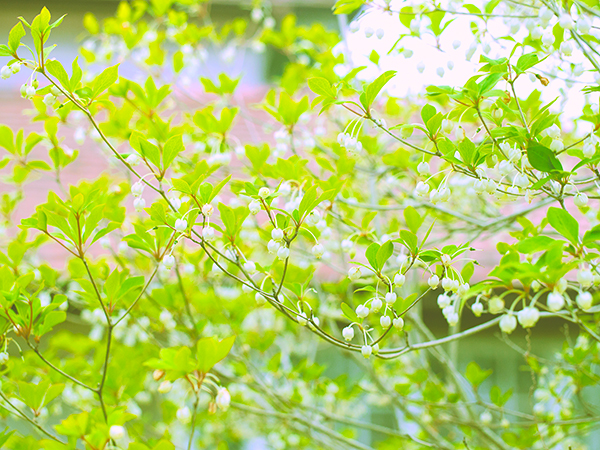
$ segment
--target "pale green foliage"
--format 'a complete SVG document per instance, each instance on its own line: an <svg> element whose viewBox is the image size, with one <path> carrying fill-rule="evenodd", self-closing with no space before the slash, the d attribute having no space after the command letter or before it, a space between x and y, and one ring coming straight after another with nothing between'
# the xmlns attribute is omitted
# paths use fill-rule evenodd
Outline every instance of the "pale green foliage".
<svg viewBox="0 0 600 450"><path fill-rule="evenodd" d="M469 15L474 42L466 53L469 59L482 47L478 73L458 86L432 85L419 98L395 98L390 87L401 71L383 70L375 47L368 57L379 73L364 83L357 78L366 67L354 67L339 49L343 37L319 24L299 26L292 15L275 24L267 7L256 7L249 16L213 24L208 4L192 1L152 0L119 3L115 16L99 21L89 13L83 21L90 36L73 62L51 59L50 33L57 25L46 8L30 23L21 17L0 51L8 60L1 73L5 79L22 69L33 75L20 92L33 103L38 130L29 134L0 124L1 170L12 191L3 193L0 210L6 232L0 242L0 416L10 424L0 435L1 448L171 450L176 448L241 449L252 437L267 437L269 448L344 449L445 449L580 448L600 417L585 397L599 380L597 287L599 283L598 128L597 85L580 85L589 98L571 133L552 103L543 103L539 90L555 81L544 69L576 53L584 62L564 70L575 81L585 71L600 76L596 52L600 11L593 0L531 3L487 1L479 5L448 2L447 9L427 1L413 6L339 0L334 14L358 13L349 29L355 29L362 15L378 9L397 17L402 30L365 30L366 35L399 34L389 54L406 53L404 38L430 40L438 50L452 37L447 29L458 16ZM179 85L211 46L229 60L235 51L278 51L288 58L281 77L259 104L249 105L239 93L244 80L231 74L197 78L202 99ZM520 355L533 385L526 409L513 396L519 387L491 384L492 371L458 346L491 330ZM99 178L64 186L64 173L90 149L68 150L61 138L72 124L80 146L89 135L114 164ZM41 177L59 183L27 218L15 223L25 184ZM556 336L560 322L578 336L575 344L568 338L554 360L536 355L551 351L538 330L548 323ZM502 55L486 56L491 23L511 27L526 18L527 37L518 42L509 34L495 41ZM122 76L119 60L135 59L142 83ZM66 267L55 269L41 259L47 249L61 253ZM369 420L368 407L385 406L390 421ZM537 84L529 93L521 87L526 76ZM88 76L95 62L106 68ZM42 143L48 148L48 157L38 156ZM252 142L239 137L252 130Z"/></svg>

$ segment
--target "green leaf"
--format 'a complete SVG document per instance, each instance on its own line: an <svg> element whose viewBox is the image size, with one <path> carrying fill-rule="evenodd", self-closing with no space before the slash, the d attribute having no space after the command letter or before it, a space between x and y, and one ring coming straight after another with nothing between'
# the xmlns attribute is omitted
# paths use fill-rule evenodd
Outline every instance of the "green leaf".
<svg viewBox="0 0 600 450"><path fill-rule="evenodd" d="M163 165L162 170L168 169L178 154L184 150L184 147L182 139L182 135L178 135L170 138L165 144L163 150Z"/></svg>
<svg viewBox="0 0 600 450"><path fill-rule="evenodd" d="M381 246L378 250L376 256L377 263L377 267L381 270L384 266L388 259L392 256L394 247L393 248L393 243L390 239L383 244Z"/></svg>
<svg viewBox="0 0 600 450"><path fill-rule="evenodd" d="M527 157L532 167L543 172L551 172L557 170L562 171L563 169L562 165L553 152L548 148L540 144L533 144L527 148Z"/></svg>
<svg viewBox="0 0 600 450"><path fill-rule="evenodd" d="M23 26L21 22L18 22L11 30L9 34L8 46L14 55L17 51L20 44L21 40L26 34Z"/></svg>
<svg viewBox="0 0 600 450"><path fill-rule="evenodd" d="M48 73L52 75L59 81L63 88L70 92L71 91L71 87L68 75L61 63L57 60L50 60L45 63L45 67Z"/></svg>
<svg viewBox="0 0 600 450"><path fill-rule="evenodd" d="M356 314L356 312L347 304L343 302L341 306L342 311L346 318L347 318L352 322L360 322L360 320Z"/></svg>
<svg viewBox="0 0 600 450"><path fill-rule="evenodd" d="M472 361L468 365L466 371L466 378L470 381L472 385L476 388L486 379L492 374L492 370L482 370L476 362Z"/></svg>
<svg viewBox="0 0 600 450"><path fill-rule="evenodd" d="M218 342L215 337L202 338L198 341L197 350L198 370L203 373L208 373L212 367L225 358L232 348L235 339L235 335Z"/></svg>
<svg viewBox="0 0 600 450"><path fill-rule="evenodd" d="M366 250L365 255L367 259L371 266L372 267L376 270L378 270L377 255L378 252L381 246L377 243L372 243Z"/></svg>
<svg viewBox="0 0 600 450"><path fill-rule="evenodd" d="M382 74L370 84L366 87L363 93L365 96L361 95L361 102L366 111L368 112L372 104L383 87L396 75L396 71L392 70L385 72Z"/></svg>
<svg viewBox="0 0 600 450"><path fill-rule="evenodd" d="M308 87L315 93L322 96L329 98L336 98L336 93L332 86L330 82L324 78L320 77L313 77L308 79Z"/></svg>
<svg viewBox="0 0 600 450"><path fill-rule="evenodd" d="M407 225L412 232L416 234L418 231L424 220L416 210L413 206L409 206L405 208L403 213L405 221Z"/></svg>
<svg viewBox="0 0 600 450"><path fill-rule="evenodd" d="M503 407L511 397L513 392L512 388L508 390L503 395L501 389L501 388L497 386L493 386L490 391L490 399L493 403L499 407Z"/></svg>
<svg viewBox="0 0 600 450"><path fill-rule="evenodd" d="M117 81L118 77L118 63L117 65L110 67L106 69L95 78L92 85L92 98L95 98L106 90L113 85Z"/></svg>
<svg viewBox="0 0 600 450"><path fill-rule="evenodd" d="M547 217L550 224L556 231L574 244L577 245L579 241L579 224L576 219L571 216L566 210L554 207L550 207L547 214Z"/></svg>
<svg viewBox="0 0 600 450"><path fill-rule="evenodd" d="M473 165L474 157L476 152L476 148L473 142L469 138L465 138L464 140L460 142L458 146L458 150L464 163L468 165Z"/></svg>

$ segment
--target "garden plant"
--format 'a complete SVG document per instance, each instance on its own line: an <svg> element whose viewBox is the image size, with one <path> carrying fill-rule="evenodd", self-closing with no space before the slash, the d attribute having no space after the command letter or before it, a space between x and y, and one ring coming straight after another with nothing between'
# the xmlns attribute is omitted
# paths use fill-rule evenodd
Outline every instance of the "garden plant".
<svg viewBox="0 0 600 450"><path fill-rule="evenodd" d="M293 15L277 16L274 5L258 3L242 7L239 16L213 20L211 3L194 0L121 1L112 18L85 17L86 35L74 60L54 59L53 31L73 19L53 17L46 7L35 17L19 17L0 47L1 78L24 77L21 89L32 124L26 131L1 124L0 365L0 447L4 449L277 449L593 449L600 415L596 386L600 380L600 306L596 306L600 281L599 169L600 9L596 0L382 1L340 0L333 8L335 27L316 22L301 25ZM517 354L529 388L524 403L515 400L517 386L489 384L492 370L470 356L462 344L486 333L501 347ZM270 53L286 61L257 100L243 95L243 75L224 71L211 77L197 75L203 67L224 67L237 57ZM434 71L440 80L415 93L402 90L408 73ZM70 168L89 160L95 151L106 164L98 177L85 180ZM463 60L421 62L415 42L440 54L459 50ZM476 72L449 86L443 76L474 64ZM393 18L393 26L371 27L369 17ZM468 41L457 39L451 26L463 20ZM560 343L548 356L543 327ZM352 42L368 46L359 65ZM27 189L33 181L46 187L42 196Z"/></svg>

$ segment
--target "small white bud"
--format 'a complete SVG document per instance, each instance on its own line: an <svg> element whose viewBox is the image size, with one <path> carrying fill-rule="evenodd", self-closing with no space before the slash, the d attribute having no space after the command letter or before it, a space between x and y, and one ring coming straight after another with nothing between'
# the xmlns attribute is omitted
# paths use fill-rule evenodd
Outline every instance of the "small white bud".
<svg viewBox="0 0 600 450"><path fill-rule="evenodd" d="M588 201L588 196L584 193L579 193L575 195L574 200L574 204L578 207L583 207L587 205Z"/></svg>
<svg viewBox="0 0 600 450"><path fill-rule="evenodd" d="M399 317L398 318L394 318L392 323L393 323L394 328L400 331L401 330L402 330L404 326L404 322L403 318Z"/></svg>
<svg viewBox="0 0 600 450"><path fill-rule="evenodd" d="M397 294L393 292L387 292L385 296L385 300L388 305L391 305L395 303L397 299Z"/></svg>
<svg viewBox="0 0 600 450"><path fill-rule="evenodd" d="M585 288L589 287L592 285L594 277L592 271L588 269L582 269L578 271L577 276L577 281Z"/></svg>
<svg viewBox="0 0 600 450"><path fill-rule="evenodd" d="M354 281L360 279L362 276L362 271L360 267L356 266L349 268L348 274L348 278L349 278Z"/></svg>
<svg viewBox="0 0 600 450"><path fill-rule="evenodd" d="M452 302L451 297L444 293L438 296L437 303L440 308L443 309L451 305Z"/></svg>
<svg viewBox="0 0 600 450"><path fill-rule="evenodd" d="M568 13L564 13L560 15L559 20L559 25L563 28L567 30L569 30L573 29L574 24L572 19L570 15Z"/></svg>
<svg viewBox="0 0 600 450"><path fill-rule="evenodd" d="M0 75L2 79L8 79L13 73L10 67L9 66L5 66L0 69Z"/></svg>
<svg viewBox="0 0 600 450"><path fill-rule="evenodd" d="M258 195L260 197L263 199L267 198L270 194L271 193L269 188L265 187L264 187L259 190Z"/></svg>
<svg viewBox="0 0 600 450"><path fill-rule="evenodd" d="M365 36L365 37L370 38L374 33L374 31L372 27L366 27L364 32Z"/></svg>
<svg viewBox="0 0 600 450"><path fill-rule="evenodd" d="M289 248L285 247L286 246L281 246L277 251L277 255L278 259L282 260L282 261L287 259L288 258L290 253Z"/></svg>
<svg viewBox="0 0 600 450"><path fill-rule="evenodd" d="M145 185L142 182L138 181L132 185L131 190L132 194L137 197L141 196L144 190Z"/></svg>
<svg viewBox="0 0 600 450"><path fill-rule="evenodd" d="M356 309L356 313L359 318L364 318L368 316L370 311L369 308L364 305L360 304Z"/></svg>
<svg viewBox="0 0 600 450"><path fill-rule="evenodd" d="M493 418L491 413L488 411L484 411L480 416L479 418L482 424L487 425L488 425L492 422Z"/></svg>
<svg viewBox="0 0 600 450"><path fill-rule="evenodd" d="M554 44L555 40L555 39L554 35L550 32L546 32L542 37L542 44L548 47Z"/></svg>
<svg viewBox="0 0 600 450"><path fill-rule="evenodd" d="M380 325L384 328L389 328L392 322L390 317L386 315L382 315L380 319Z"/></svg>
<svg viewBox="0 0 600 450"><path fill-rule="evenodd" d="M440 281L438 276L434 274L428 280L428 284L430 288L435 289L436 289L439 284Z"/></svg>
<svg viewBox="0 0 600 450"><path fill-rule="evenodd" d="M518 321L523 328L530 328L536 325L539 319L540 315L539 310L534 307L524 307L518 314Z"/></svg>
<svg viewBox="0 0 600 450"><path fill-rule="evenodd" d="M186 405L185 407L179 408L176 413L176 416L180 423L184 424L185 425L191 422L191 419L192 415L190 410Z"/></svg>
<svg viewBox="0 0 600 450"><path fill-rule="evenodd" d="M417 64L417 69L419 73L423 73L426 67L423 61L422 61Z"/></svg>
<svg viewBox="0 0 600 450"><path fill-rule="evenodd" d="M363 345L361 349L361 354L362 352L363 357L368 358L370 357L373 351L373 348L369 345Z"/></svg>
<svg viewBox="0 0 600 450"><path fill-rule="evenodd" d="M134 207L134 209L138 212L142 212L144 209L146 205L145 199L141 198L135 198L133 203Z"/></svg>
<svg viewBox="0 0 600 450"><path fill-rule="evenodd" d="M502 316L499 324L500 328L504 333L508 334L512 333L515 329L517 325L517 320L513 314L509 313Z"/></svg>
<svg viewBox="0 0 600 450"><path fill-rule="evenodd" d="M215 236L215 229L209 226L205 226L202 230L201 234L203 238L204 239L208 241L212 240Z"/></svg>
<svg viewBox="0 0 600 450"><path fill-rule="evenodd" d="M256 292L255 296L255 300L256 302L259 306L264 305L267 301L267 300L261 293L257 292Z"/></svg>
<svg viewBox="0 0 600 450"><path fill-rule="evenodd" d="M173 268L175 264L175 259L173 255L167 255L163 257L162 262L163 266L167 269L169 270Z"/></svg>
<svg viewBox="0 0 600 450"><path fill-rule="evenodd" d="M261 209L261 203L257 200L252 200L249 204L248 206L251 213L251 214L256 215Z"/></svg>
<svg viewBox="0 0 600 450"><path fill-rule="evenodd" d="M140 159L138 155L134 154L130 154L126 159L125 162L131 166L135 166L139 164L140 163Z"/></svg>
<svg viewBox="0 0 600 450"><path fill-rule="evenodd" d="M179 232L184 232L187 230L188 224L186 220L180 218L175 221L174 229Z"/></svg>
<svg viewBox="0 0 600 450"><path fill-rule="evenodd" d="M271 238L275 241L280 241L283 239L284 235L284 233L282 229L278 228L274 228L271 233Z"/></svg>
<svg viewBox="0 0 600 450"><path fill-rule="evenodd" d="M385 33L383 28L378 28L375 33L377 38L380 39L382 39L383 38Z"/></svg>
<svg viewBox="0 0 600 450"><path fill-rule="evenodd" d="M565 301L564 297L561 293L557 292L551 292L548 296L547 301L547 305L550 310L554 312L560 311L564 306L565 305Z"/></svg>
<svg viewBox="0 0 600 450"><path fill-rule="evenodd" d="M477 317L479 317L482 315L483 311L483 305L478 301L472 305L472 310L473 314Z"/></svg>
<svg viewBox="0 0 600 450"><path fill-rule="evenodd" d="M560 51L563 55L567 56L571 56L573 52L573 46L571 42L569 41L563 41L560 45Z"/></svg>
<svg viewBox="0 0 600 450"><path fill-rule="evenodd" d="M246 261L243 265L244 270L249 274L251 275L257 272L256 264L252 261Z"/></svg>
<svg viewBox="0 0 600 450"><path fill-rule="evenodd" d="M593 300L592 295L590 292L586 291L579 293L576 298L577 305L583 310L586 311L590 309L592 305Z"/></svg>
<svg viewBox="0 0 600 450"><path fill-rule="evenodd" d="M53 94L49 93L45 95L43 99L43 103L47 106L51 106L56 102L56 98Z"/></svg>
<svg viewBox="0 0 600 450"><path fill-rule="evenodd" d="M203 205L201 211L204 216L209 217L213 214L214 210L214 208L212 204L208 203Z"/></svg>
<svg viewBox="0 0 600 450"><path fill-rule="evenodd" d="M383 304L382 300L381 299L377 297L378 298L374 298L371 303L371 311L373 312L377 312L382 308Z"/></svg>
<svg viewBox="0 0 600 450"><path fill-rule="evenodd" d="M221 387L218 391L216 398L216 403L219 408L224 411L228 409L230 405L231 399L229 391L225 388Z"/></svg>
<svg viewBox="0 0 600 450"><path fill-rule="evenodd" d="M428 163L424 161L420 162L417 167L417 172L421 175L426 175L430 174L430 167Z"/></svg>
<svg viewBox="0 0 600 450"><path fill-rule="evenodd" d="M160 384L158 388L158 392L162 394L165 394L170 392L172 388L172 383L169 381L165 380Z"/></svg>
<svg viewBox="0 0 600 450"><path fill-rule="evenodd" d="M342 334L343 338L347 341L351 341L354 337L354 328L353 330L352 326L347 326L349 327L345 327L342 331Z"/></svg>
<svg viewBox="0 0 600 450"><path fill-rule="evenodd" d="M125 428L122 426L116 425L114 425L110 427L109 432L110 438L116 441L121 439L124 437L125 433Z"/></svg>
<svg viewBox="0 0 600 450"><path fill-rule="evenodd" d="M405 275L401 274L402 273L397 273L394 278L394 285L396 285L398 287L402 287L405 283L406 279Z"/></svg>
<svg viewBox="0 0 600 450"><path fill-rule="evenodd" d="M461 44L461 41L459 40L454 40L452 44L453 49L455 49L455 50L459 48Z"/></svg>
<svg viewBox="0 0 600 450"><path fill-rule="evenodd" d="M499 297L494 297L489 300L488 305L489 312L493 314L498 314L504 310L505 304L503 299Z"/></svg>

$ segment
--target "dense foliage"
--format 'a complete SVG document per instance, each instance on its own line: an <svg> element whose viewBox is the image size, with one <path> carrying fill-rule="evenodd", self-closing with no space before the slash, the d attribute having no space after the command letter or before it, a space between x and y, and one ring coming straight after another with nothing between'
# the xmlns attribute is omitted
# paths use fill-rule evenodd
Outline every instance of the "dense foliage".
<svg viewBox="0 0 600 450"><path fill-rule="evenodd" d="M585 393L599 382L600 307L594 305L600 280L598 105L600 10L595 0L486 1L478 5L455 1L390 3L339 0L333 12L343 17L341 34L318 23L300 27L292 15L276 22L268 6L255 6L248 14L213 24L210 4L187 0L122 1L115 16L98 22L90 13L84 20L89 34L73 62L52 59L51 31L62 23L45 8L31 22L21 17L0 49L2 78L29 74L20 94L31 101L37 131L28 134L0 124L4 189L1 204L3 228L0 257L0 415L9 425L0 435L2 449L240 449L252 439L266 439L266 448L347 449L442 449L585 448L585 438L600 419ZM403 76L383 64L382 55L397 55L405 66L425 70L409 46L417 40L443 51L465 47L466 59L478 62L478 73L458 86L432 85L418 95L396 96L391 86ZM455 344L492 329L521 357L532 382L528 409L518 409L510 387L481 387L492 372L473 361L459 368ZM230 74L196 79L199 66L265 52L278 51L286 60L282 74L257 105L240 94L240 79ZM561 352L548 359L533 352L537 330L546 322L570 324ZM106 170L95 180L64 180L75 161L85 161L96 147L105 154ZM42 178L50 191L27 218L17 217L29 182ZM367 66L357 67L349 54L348 37L359 32L370 45ZM453 20L468 22L473 42L463 44L448 33ZM363 26L370 13L397 18L393 29ZM569 94L585 93L585 108L568 118ZM442 331L427 324L435 301L448 325ZM559 100L545 101L541 91L559 84ZM369 420L369 411L387 410L389 421ZM43 260L49 253L60 254L58 267ZM381 38L395 34L392 48L382 48ZM522 329L524 341L512 339Z"/></svg>

